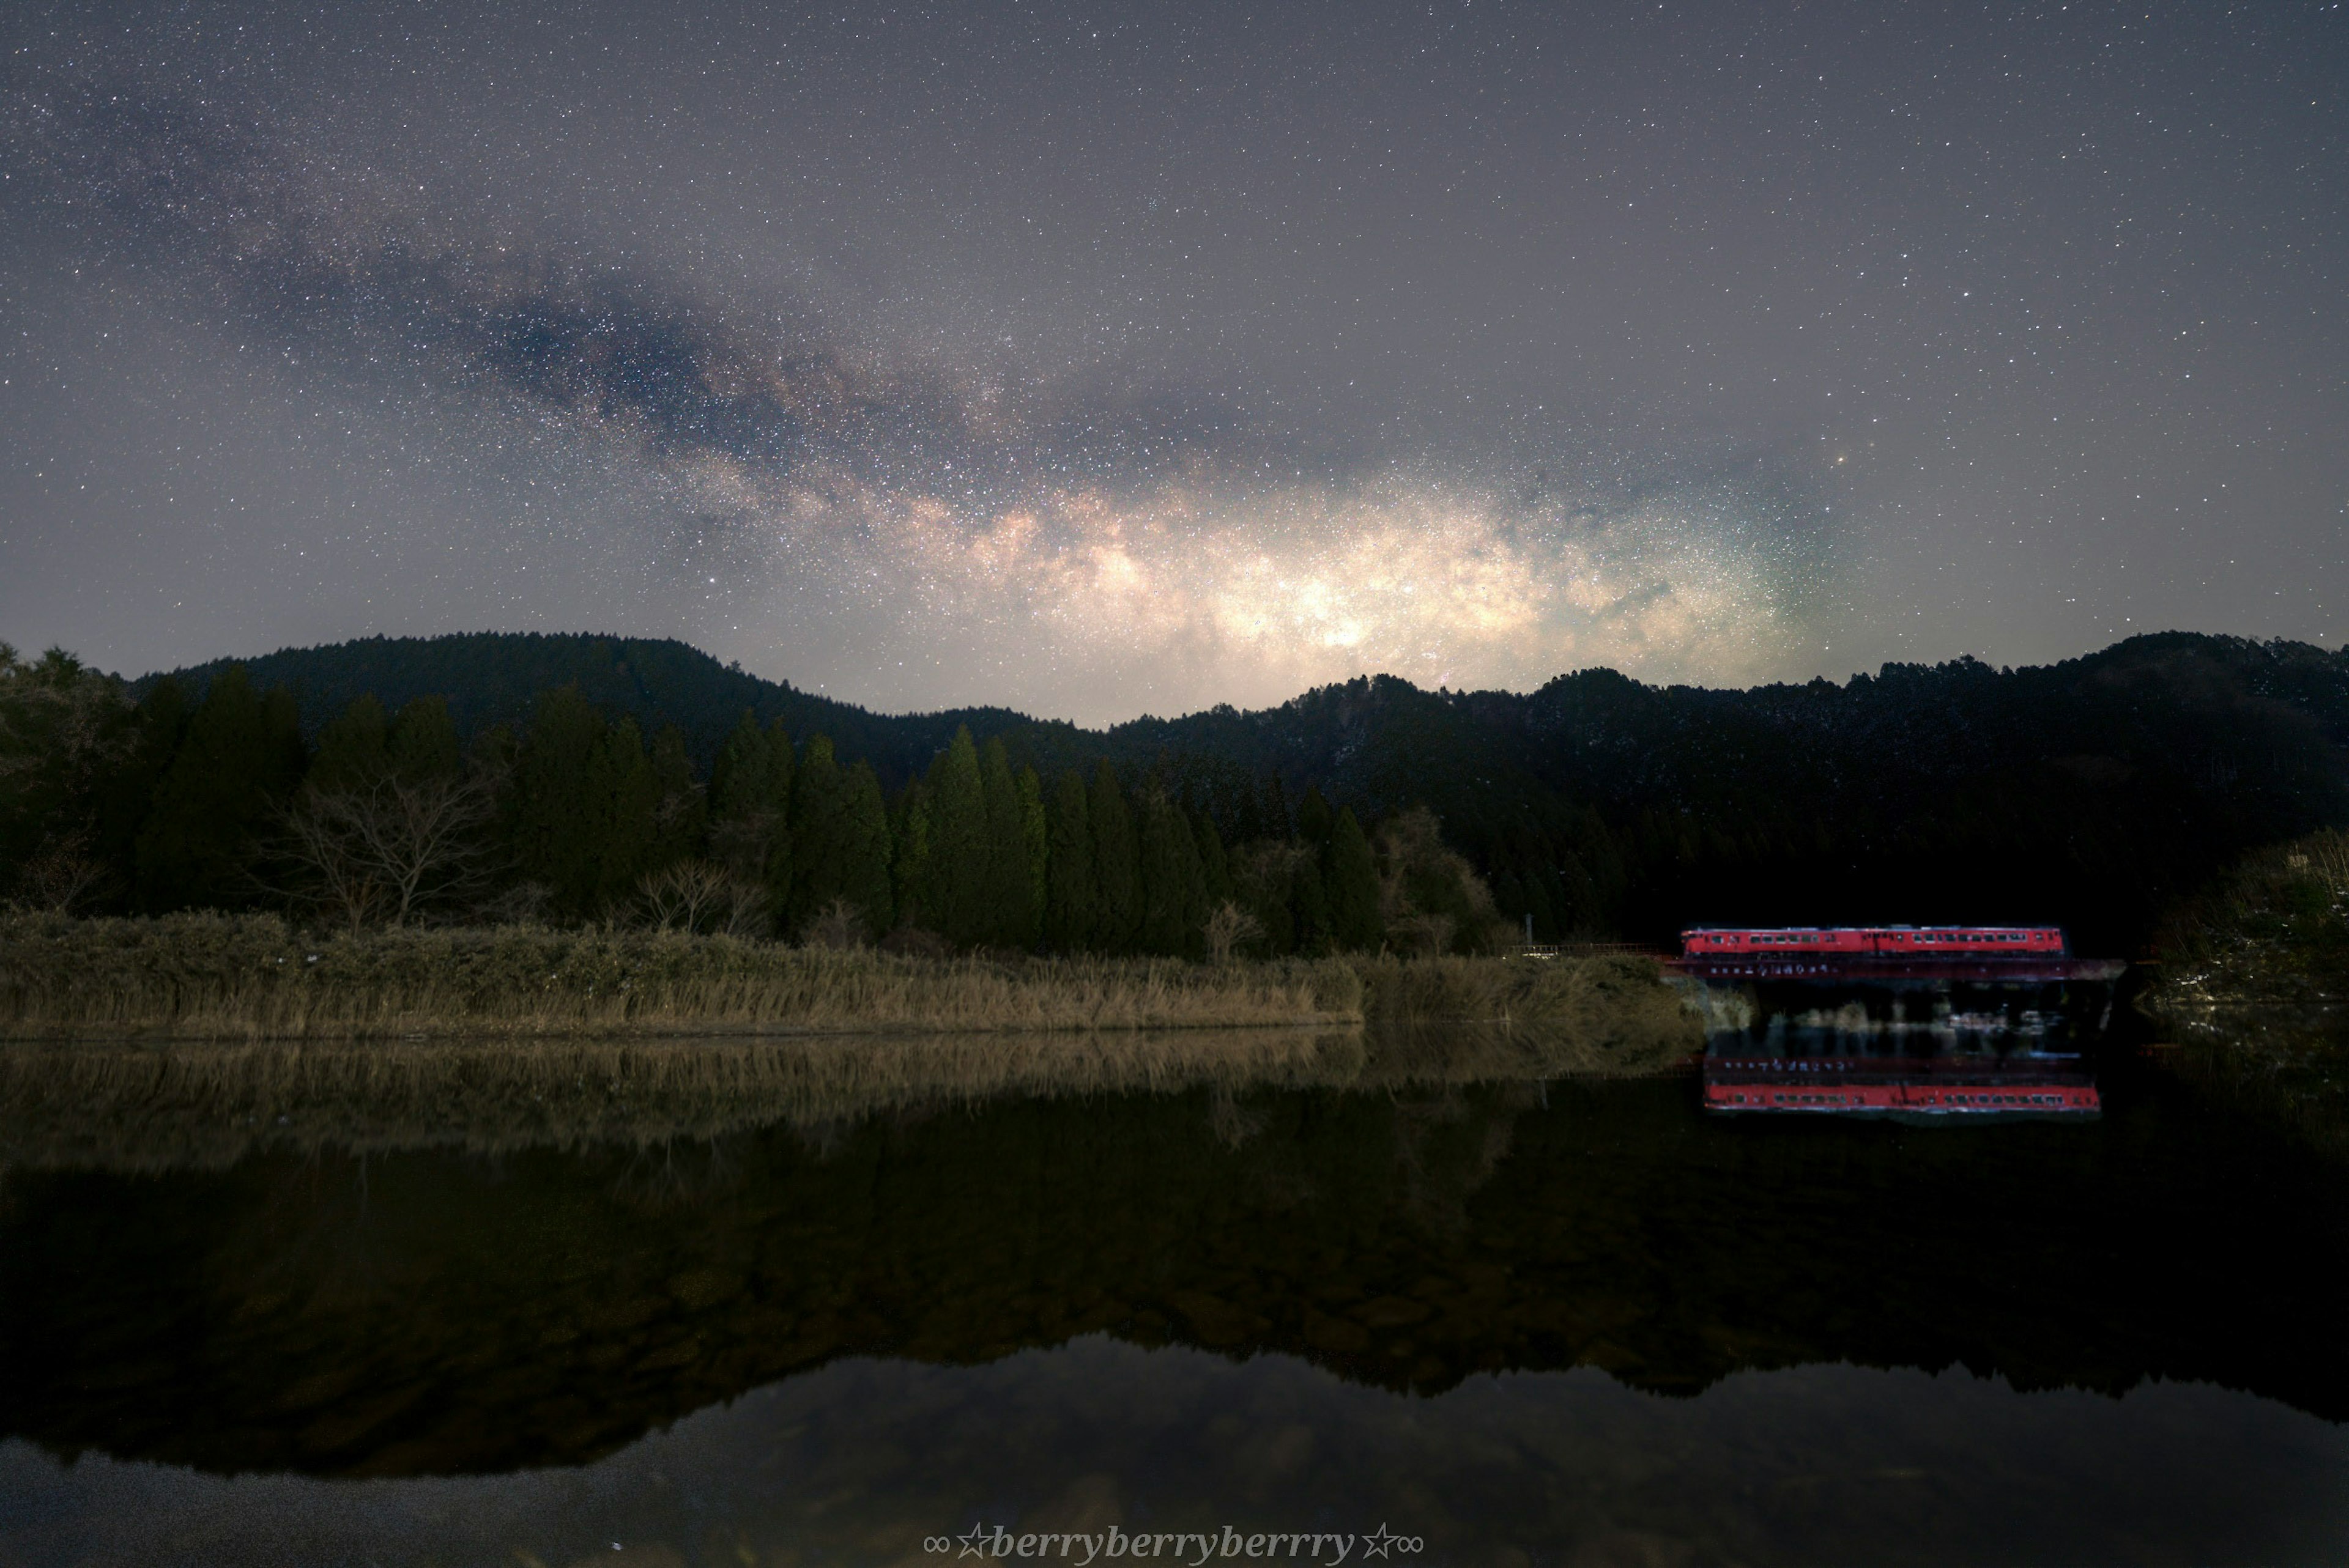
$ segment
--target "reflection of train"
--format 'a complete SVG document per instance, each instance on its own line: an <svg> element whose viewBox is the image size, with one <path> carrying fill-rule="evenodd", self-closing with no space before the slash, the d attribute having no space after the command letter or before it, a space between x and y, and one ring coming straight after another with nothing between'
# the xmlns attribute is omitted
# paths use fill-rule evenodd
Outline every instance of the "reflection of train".
<svg viewBox="0 0 2349 1568"><path fill-rule="evenodd" d="M1699 927L1682 931L1683 957L1699 958L1730 954L1938 956L2063 955L2066 946L2060 928L2039 926L1883 926L1879 927L1783 928Z"/></svg>
<svg viewBox="0 0 2349 1568"><path fill-rule="evenodd" d="M1928 1058L1777 1056L1748 1050L1707 1056L1702 1066L1705 1109L1717 1113L1839 1113L1900 1119L2095 1118L2102 1109L2094 1077L2077 1057L2064 1055L1962 1053Z"/></svg>

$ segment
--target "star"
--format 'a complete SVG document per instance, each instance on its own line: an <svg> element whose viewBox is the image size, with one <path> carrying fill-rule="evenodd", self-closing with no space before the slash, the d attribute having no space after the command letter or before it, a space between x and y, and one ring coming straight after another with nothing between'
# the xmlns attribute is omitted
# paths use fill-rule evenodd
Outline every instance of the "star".
<svg viewBox="0 0 2349 1568"><path fill-rule="evenodd" d="M1383 1521L1376 1532L1363 1537L1361 1542L1365 1557L1385 1558L1391 1549L1403 1538L1390 1533Z"/></svg>
<svg viewBox="0 0 2349 1568"><path fill-rule="evenodd" d="M963 1549L957 1554L957 1559L968 1556L984 1556L986 1553L986 1544L991 1538L984 1522L974 1524L973 1528L957 1538Z"/></svg>

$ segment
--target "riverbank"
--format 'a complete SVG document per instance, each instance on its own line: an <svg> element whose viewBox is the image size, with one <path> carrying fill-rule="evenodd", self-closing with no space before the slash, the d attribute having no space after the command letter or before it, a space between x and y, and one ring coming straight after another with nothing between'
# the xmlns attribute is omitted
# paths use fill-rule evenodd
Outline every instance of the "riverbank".
<svg viewBox="0 0 2349 1568"><path fill-rule="evenodd" d="M447 1147L498 1156L533 1149L661 1148L786 1125L819 1140L878 1116L914 1119L1009 1099L1211 1091L1237 1138L1247 1130L1242 1099L1262 1092L1310 1089L1411 1096L1565 1078L1643 1077L1681 1068L1688 1041L1677 1032L1591 1034L1549 1025L1398 1028L1378 1026L891 1035L250 1043L92 1041L0 1044L0 1168L136 1171L226 1168L264 1149L384 1154Z"/></svg>
<svg viewBox="0 0 2349 1568"><path fill-rule="evenodd" d="M1554 1025L1593 1037L1685 1037L1693 1049L1696 1031L1651 961L1622 956L1559 960L1353 957L1202 965L1176 959L928 957L796 947L719 935L523 925L305 934L272 916L194 914L147 919L0 918L0 1040L330 1041L401 1038L1101 1031L1278 1027L1322 1029L1381 1024L1493 1022Z"/></svg>
<svg viewBox="0 0 2349 1568"><path fill-rule="evenodd" d="M2213 1009L2233 1007L2325 1007L2349 1006L2349 832L2333 829L2260 851L2240 863L2215 885L2175 913L2162 929L2159 978L2142 995L2141 1005L2163 1020L2194 1020Z"/></svg>
<svg viewBox="0 0 2349 1568"><path fill-rule="evenodd" d="M2172 1066L2225 1098L2272 1115L2336 1158L2349 1158L2349 833L2333 830L2260 851L2174 915L2165 928L2157 978L2137 999L2177 1048Z"/></svg>

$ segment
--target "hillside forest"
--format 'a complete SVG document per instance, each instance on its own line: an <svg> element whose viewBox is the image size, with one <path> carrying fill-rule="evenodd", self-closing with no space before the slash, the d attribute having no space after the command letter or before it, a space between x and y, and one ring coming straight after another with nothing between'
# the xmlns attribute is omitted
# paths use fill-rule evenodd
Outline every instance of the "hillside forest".
<svg viewBox="0 0 2349 1568"><path fill-rule="evenodd" d="M2059 921L2083 951L2138 952L2168 910L2246 851L2349 820L2349 655L2303 645L2165 633L2053 665L2002 671L1974 660L1741 691L1650 686L1602 669L1562 676L1533 693L1425 691L1388 676L1319 688L1275 709L1143 718L1096 732L992 708L888 717L761 679L677 643L516 634L367 640L123 682L62 654L0 655L0 900L87 913L276 908L315 923L617 922L921 948L1175 954L1486 951L1516 936L1662 943L1692 923Z"/></svg>

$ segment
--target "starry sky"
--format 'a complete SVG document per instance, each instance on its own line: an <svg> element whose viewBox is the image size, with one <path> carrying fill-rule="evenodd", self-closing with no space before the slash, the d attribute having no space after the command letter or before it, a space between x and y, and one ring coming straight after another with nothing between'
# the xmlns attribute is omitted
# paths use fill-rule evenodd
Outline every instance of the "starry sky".
<svg viewBox="0 0 2349 1568"><path fill-rule="evenodd" d="M36 4L0 6L0 637L129 672L378 633L582 629L683 639L762 675L888 710L986 702L1089 722L1274 701L1361 672L1517 690L1589 665L1706 686L1846 676L1891 659L2042 662L2171 626L2338 645L2349 624L2349 15L2341 5L1340 4L1217 5Z"/></svg>

